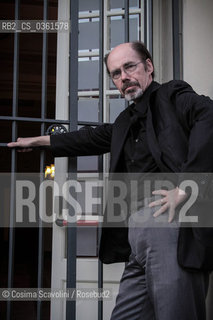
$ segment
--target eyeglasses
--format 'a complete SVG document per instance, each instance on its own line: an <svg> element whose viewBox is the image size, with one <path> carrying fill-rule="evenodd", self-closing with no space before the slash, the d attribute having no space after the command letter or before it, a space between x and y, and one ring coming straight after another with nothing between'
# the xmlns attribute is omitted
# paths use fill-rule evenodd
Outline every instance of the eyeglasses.
<svg viewBox="0 0 213 320"><path fill-rule="evenodd" d="M123 69L124 72L128 75L132 74L137 68L138 64L143 63L141 60L140 62L136 63L130 63L124 64ZM116 69L116 70L110 73L111 78L114 80L118 80L121 76L122 70L120 69Z"/></svg>

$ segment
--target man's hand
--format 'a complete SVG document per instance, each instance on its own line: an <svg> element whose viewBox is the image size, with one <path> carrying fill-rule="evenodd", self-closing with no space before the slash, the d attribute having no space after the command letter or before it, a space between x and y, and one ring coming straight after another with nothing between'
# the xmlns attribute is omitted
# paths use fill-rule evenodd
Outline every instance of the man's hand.
<svg viewBox="0 0 213 320"><path fill-rule="evenodd" d="M152 202L148 205L151 207L162 205L160 209L155 212L153 216L157 217L163 213L168 210L169 214L168 223L172 222L174 218L175 214L175 210L178 205L186 199L187 195L184 191L176 187L177 188L167 191L169 190L156 190L151 193L154 195L158 195L165 196L160 199Z"/></svg>
<svg viewBox="0 0 213 320"><path fill-rule="evenodd" d="M36 147L45 146L50 146L50 136L40 136L36 137L20 138L19 139L18 137L17 142L11 142L6 145L10 148L17 148L19 152L28 152L32 150L32 148Z"/></svg>

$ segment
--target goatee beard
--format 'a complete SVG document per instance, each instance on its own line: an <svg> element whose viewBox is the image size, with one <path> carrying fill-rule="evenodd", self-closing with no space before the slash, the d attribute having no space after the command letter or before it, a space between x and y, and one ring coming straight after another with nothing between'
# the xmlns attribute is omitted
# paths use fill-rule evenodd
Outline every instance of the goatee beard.
<svg viewBox="0 0 213 320"><path fill-rule="evenodd" d="M124 96L127 101L133 101L138 99L141 98L144 92L143 91L141 88L137 88L137 90L134 90L131 92L126 93L125 96Z"/></svg>

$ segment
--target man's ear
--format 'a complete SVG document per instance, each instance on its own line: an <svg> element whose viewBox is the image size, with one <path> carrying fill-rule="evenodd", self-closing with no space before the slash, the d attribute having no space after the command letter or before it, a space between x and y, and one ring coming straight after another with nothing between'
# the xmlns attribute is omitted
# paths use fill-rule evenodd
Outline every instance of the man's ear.
<svg viewBox="0 0 213 320"><path fill-rule="evenodd" d="M152 63L150 59L148 59L150 58L146 59L145 64L145 70L151 74L152 74L152 73L154 70L153 64Z"/></svg>

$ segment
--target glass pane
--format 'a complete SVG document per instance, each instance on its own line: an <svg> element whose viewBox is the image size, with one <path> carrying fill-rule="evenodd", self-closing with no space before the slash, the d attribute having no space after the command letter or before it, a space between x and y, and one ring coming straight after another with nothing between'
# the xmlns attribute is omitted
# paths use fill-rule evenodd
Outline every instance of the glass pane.
<svg viewBox="0 0 213 320"><path fill-rule="evenodd" d="M34 1L30 3L29 2L28 0L24 0L20 1L20 20L42 20L43 18L43 3L42 3L39 1Z"/></svg>
<svg viewBox="0 0 213 320"><path fill-rule="evenodd" d="M13 82L13 52L14 46L13 44L14 40L14 36L11 32L11 34L1 34L0 43L1 50L0 51L0 84L1 82L0 91L0 115L12 115L12 104ZM3 7L1 6L0 6L0 10Z"/></svg>
<svg viewBox="0 0 213 320"><path fill-rule="evenodd" d="M6 143L11 142L12 136L12 123L11 121L7 121L1 120L0 123L0 142L2 143Z"/></svg>
<svg viewBox="0 0 213 320"><path fill-rule="evenodd" d="M36 94L33 94L32 92L32 98L34 97L34 99L30 99L31 100L23 99L25 98L19 100L18 111L18 116L23 117L31 117L40 118L41 106L41 100L39 100L40 96L39 94L36 98Z"/></svg>
<svg viewBox="0 0 213 320"><path fill-rule="evenodd" d="M83 180L78 181L81 185L81 192L77 192L76 195L77 200L80 205L82 209L82 213L85 214L97 214L101 211L100 209L100 205L93 204L92 207L92 212L87 212L87 206L86 208L87 201L91 201L91 200L88 196L86 188L87 178L83 178ZM98 182L96 184L95 181L96 180L92 180L94 184L92 191L93 197L101 199L100 188L96 187L95 188L95 184L97 186Z"/></svg>
<svg viewBox="0 0 213 320"><path fill-rule="evenodd" d="M132 8L132 7L137 8L139 7L139 0L130 0L129 3L129 7Z"/></svg>
<svg viewBox="0 0 213 320"><path fill-rule="evenodd" d="M111 17L110 20L111 23L109 24L111 25L110 32L110 38L111 42L110 44L111 48L113 48L119 44L123 43L124 41L124 20L122 16L114 16L116 17Z"/></svg>
<svg viewBox="0 0 213 320"><path fill-rule="evenodd" d="M41 127L40 123L34 122L19 122L18 125L17 136L20 137L26 137L35 136L39 136L41 132Z"/></svg>
<svg viewBox="0 0 213 320"><path fill-rule="evenodd" d="M89 171L96 172L98 171L98 156L81 156L77 158L77 171L81 171L85 172ZM78 126L78 129L81 129L82 127L83 126ZM83 128L82 130L84 130Z"/></svg>
<svg viewBox="0 0 213 320"><path fill-rule="evenodd" d="M99 47L99 18L94 18L92 19L80 19L79 22L79 50L81 50L88 49L86 50L93 49L98 49Z"/></svg>
<svg viewBox="0 0 213 320"><path fill-rule="evenodd" d="M79 0L79 11L90 11L99 10L99 0Z"/></svg>
<svg viewBox="0 0 213 320"><path fill-rule="evenodd" d="M39 172L40 170L40 151L38 150L33 150L32 152L24 153L17 153L17 172ZM18 125L17 132L17 136L20 137L39 136L41 132L41 127L40 123L32 122L19 122Z"/></svg>
<svg viewBox="0 0 213 320"><path fill-rule="evenodd" d="M86 121L97 122L98 120L98 109L99 99L93 99L89 98L91 99L79 99L78 104L78 120L81 121Z"/></svg>
<svg viewBox="0 0 213 320"><path fill-rule="evenodd" d="M4 93L0 88L0 115L3 116L11 116L12 114L12 96L11 99L3 99ZM11 95L12 90L7 90L10 91L9 93L10 97ZM12 84L12 80L11 83L9 84ZM6 96L7 92L5 95Z"/></svg>
<svg viewBox="0 0 213 320"><path fill-rule="evenodd" d="M46 113L46 117L49 118L55 118L55 107L56 87L56 70L57 42L57 33L49 33L48 36L48 58L47 79L47 96Z"/></svg>
<svg viewBox="0 0 213 320"><path fill-rule="evenodd" d="M97 60L86 58L81 58L83 59L79 59L79 75L78 86L79 90L89 90L94 89L98 90L99 84L99 78L98 80L99 74L99 62L98 58Z"/></svg>
<svg viewBox="0 0 213 320"><path fill-rule="evenodd" d="M140 28L139 19L139 15L130 15L129 20L129 31L130 41L140 40L139 39L139 32Z"/></svg>
<svg viewBox="0 0 213 320"><path fill-rule="evenodd" d="M121 98L119 99L110 99L109 102L110 119L110 123L113 123L117 117L125 108L125 99Z"/></svg>
<svg viewBox="0 0 213 320"><path fill-rule="evenodd" d="M1 153L2 151L4 155L5 156L1 157L1 165L0 172L10 172L11 170L11 150L8 148L3 148L0 150L2 150Z"/></svg>
<svg viewBox="0 0 213 320"><path fill-rule="evenodd" d="M77 162L77 170L80 171L98 171L98 156L85 156L83 157L78 157Z"/></svg>
<svg viewBox="0 0 213 320"><path fill-rule="evenodd" d="M0 20L11 20L15 19L14 17L15 11L14 6L15 8L15 1L0 1ZM2 51L2 46L1 49Z"/></svg>
<svg viewBox="0 0 213 320"><path fill-rule="evenodd" d="M42 80L42 34L37 33L32 35L28 34L20 33L20 43L19 66L19 91L18 93L19 97L18 112L18 116L29 117L41 117L41 102Z"/></svg>
<svg viewBox="0 0 213 320"><path fill-rule="evenodd" d="M111 78L110 79L110 89L115 90L116 88L116 87Z"/></svg>
<svg viewBox="0 0 213 320"><path fill-rule="evenodd" d="M40 172L40 152L39 150L35 150L35 151L24 153L23 152L17 153L17 172L23 173L30 172Z"/></svg>
<svg viewBox="0 0 213 320"><path fill-rule="evenodd" d="M110 0L110 9L120 8L124 8L124 0Z"/></svg>
<svg viewBox="0 0 213 320"><path fill-rule="evenodd" d="M119 9L124 8L124 0L110 0L110 9ZM130 0L129 3L129 7L131 8L135 7L134 8L136 7L137 9L139 6L139 0Z"/></svg>

